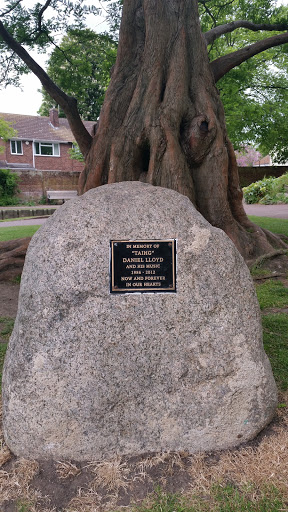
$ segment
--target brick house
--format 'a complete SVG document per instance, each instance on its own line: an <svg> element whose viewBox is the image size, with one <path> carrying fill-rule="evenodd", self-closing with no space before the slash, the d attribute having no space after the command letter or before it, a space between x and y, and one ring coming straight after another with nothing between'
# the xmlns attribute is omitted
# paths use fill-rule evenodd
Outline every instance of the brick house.
<svg viewBox="0 0 288 512"><path fill-rule="evenodd" d="M68 123L67 119L58 117L58 109L51 109L48 117L0 113L0 117L9 123L16 131L15 137L6 142L0 139L0 145L4 146L4 153L0 153L0 168L7 168L16 173L20 176L20 196L27 198L39 198L45 195L47 190L76 190L80 172L83 168L84 164L70 158L69 151L75 140ZM87 129L91 134L95 123L91 121L83 121Z"/></svg>

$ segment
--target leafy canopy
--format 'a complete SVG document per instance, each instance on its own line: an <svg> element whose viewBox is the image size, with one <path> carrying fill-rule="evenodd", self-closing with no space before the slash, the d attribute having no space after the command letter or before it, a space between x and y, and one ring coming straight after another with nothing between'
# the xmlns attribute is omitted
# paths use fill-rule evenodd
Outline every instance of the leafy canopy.
<svg viewBox="0 0 288 512"><path fill-rule="evenodd" d="M116 60L117 46L108 34L97 34L93 31L89 29L71 29L63 38L59 46L52 53L48 63L47 73L58 86L68 94L77 98L78 102L78 109L81 117L87 120L97 120L104 99L104 95L110 80L110 71ZM49 115L49 111L51 107L55 106L55 103L48 94L42 89L43 101L39 111L40 115ZM60 116L65 114L60 112Z"/></svg>
<svg viewBox="0 0 288 512"><path fill-rule="evenodd" d="M57 36L65 34L71 29L83 29L85 26L86 17L91 14L99 14L99 9L94 4L92 0L89 5L85 0L53 0L39 1L32 5L30 0L5 0L4 7L0 8L0 19L6 29L13 37L13 38L27 49L32 49L36 50L40 53L44 53L52 46L57 47ZM29 73L29 70L20 58L16 55L12 49L8 47L0 37L0 82L2 85L19 85L19 75Z"/></svg>
<svg viewBox="0 0 288 512"><path fill-rule="evenodd" d="M288 114L288 43L279 47L269 49L253 57L232 70L219 80L217 84L224 107L227 126L229 136L235 148L240 149L251 144L263 154L270 154L277 162L285 162L288 158L288 127L283 123ZM215 26L229 22L242 19L251 21L255 23L287 23L288 15L288 8L284 6L275 7L275 2L270 0L255 0L251 2L243 0L236 0L229 2L213 0L206 2L200 0L199 8L201 24L204 32L209 30ZM211 61L221 56L242 48L267 37L267 31L255 32L245 29L240 29L217 38L208 48L209 56ZM269 32L270 37L278 32Z"/></svg>
<svg viewBox="0 0 288 512"><path fill-rule="evenodd" d="M4 120L5 119L0 118L0 139L6 141L11 138L16 136L16 131L12 128L10 124ZM4 152L4 146L0 145L0 154Z"/></svg>

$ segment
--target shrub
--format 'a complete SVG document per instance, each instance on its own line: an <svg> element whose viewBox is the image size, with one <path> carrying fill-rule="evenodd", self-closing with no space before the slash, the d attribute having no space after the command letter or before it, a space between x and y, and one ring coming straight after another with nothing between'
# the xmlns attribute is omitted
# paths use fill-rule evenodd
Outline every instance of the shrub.
<svg viewBox="0 0 288 512"><path fill-rule="evenodd" d="M269 177L258 181L248 186L243 188L244 199L247 204L251 204L258 203L265 204L288 203L288 197L285 193L285 188L288 184L288 172L278 178Z"/></svg>
<svg viewBox="0 0 288 512"><path fill-rule="evenodd" d="M0 169L0 206L4 206L12 204L15 204L15 197L14 197L18 190L18 183L19 179L18 175L14 174L8 169Z"/></svg>
<svg viewBox="0 0 288 512"><path fill-rule="evenodd" d="M72 160L76 160L82 162L84 162L84 157L79 148L78 144L74 143L72 148L68 150L69 155Z"/></svg>

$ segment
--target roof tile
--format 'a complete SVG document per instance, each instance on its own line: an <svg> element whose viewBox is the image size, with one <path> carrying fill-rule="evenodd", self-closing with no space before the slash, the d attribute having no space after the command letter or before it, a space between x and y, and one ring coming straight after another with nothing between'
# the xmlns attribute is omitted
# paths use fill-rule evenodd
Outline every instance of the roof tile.
<svg viewBox="0 0 288 512"><path fill-rule="evenodd" d="M51 142L76 142L69 125L67 118L59 118L59 128L53 127L49 117L39 116L22 115L18 114L0 113L0 117L11 124L13 128L17 131L17 135L15 138L19 139L44 141ZM95 125L95 121L83 121L84 124L89 133L92 133L93 126Z"/></svg>

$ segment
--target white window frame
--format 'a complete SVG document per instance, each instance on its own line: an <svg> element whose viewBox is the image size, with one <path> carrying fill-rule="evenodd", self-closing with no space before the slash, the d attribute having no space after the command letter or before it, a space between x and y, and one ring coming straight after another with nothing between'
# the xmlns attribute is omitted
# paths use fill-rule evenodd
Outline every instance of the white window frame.
<svg viewBox="0 0 288 512"><path fill-rule="evenodd" d="M18 140L12 139L10 141L10 151L11 155L23 155L23 147L22 140ZM13 151L12 149L12 145L14 142L16 151ZM21 150L21 152L19 152L17 146L19 144L20 144Z"/></svg>
<svg viewBox="0 0 288 512"><path fill-rule="evenodd" d="M39 141L34 141L33 146L33 152L35 156L40 157L42 156L47 157L60 157L60 143L49 142ZM47 147L52 148L52 153L51 155L47 154L42 154L41 152L41 148ZM39 145L39 153L36 152L36 145ZM58 147L58 155L57 153L57 149L55 152L55 148Z"/></svg>

